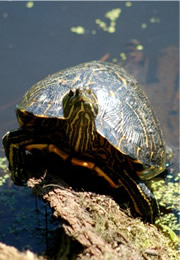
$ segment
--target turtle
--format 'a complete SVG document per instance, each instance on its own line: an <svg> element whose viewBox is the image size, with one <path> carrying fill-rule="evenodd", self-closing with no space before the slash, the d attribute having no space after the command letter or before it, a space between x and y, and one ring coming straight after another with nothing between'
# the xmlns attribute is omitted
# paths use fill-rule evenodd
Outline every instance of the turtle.
<svg viewBox="0 0 180 260"><path fill-rule="evenodd" d="M159 209L158 204L153 194L147 186L145 182L159 174L166 169L166 145L161 127L158 119L149 100L142 89L141 85L119 65L113 63L98 61L91 61L65 69L50 75L41 80L30 88L24 96L16 109L17 120L19 124L19 128L12 131L8 131L2 138L6 156L9 161L9 167L12 179L16 184L21 184L24 179L24 162L27 152L33 153L36 150L42 152L52 153L57 155L61 161L67 161L73 165L87 168L91 171L104 178L112 188L123 187L128 194L136 214L145 220L154 223L155 219L159 214Z"/></svg>

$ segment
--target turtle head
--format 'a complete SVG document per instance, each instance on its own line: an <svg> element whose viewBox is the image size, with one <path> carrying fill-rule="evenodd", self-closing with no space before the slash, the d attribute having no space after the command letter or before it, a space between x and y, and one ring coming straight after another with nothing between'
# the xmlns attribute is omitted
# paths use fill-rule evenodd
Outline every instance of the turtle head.
<svg viewBox="0 0 180 260"><path fill-rule="evenodd" d="M82 114L89 114L94 120L97 115L98 111L98 109L97 98L90 88L86 89L72 89L64 96L63 101L63 108L64 116L66 119L74 117L78 112L79 116Z"/></svg>
<svg viewBox="0 0 180 260"><path fill-rule="evenodd" d="M74 151L79 152L87 151L88 147L92 144L96 130L95 125L95 119L98 113L98 102L96 96L90 88L84 89L86 88L79 88L77 89L72 89L64 96L63 101L63 106L64 118L66 119L67 125L66 133L68 138L69 145Z"/></svg>

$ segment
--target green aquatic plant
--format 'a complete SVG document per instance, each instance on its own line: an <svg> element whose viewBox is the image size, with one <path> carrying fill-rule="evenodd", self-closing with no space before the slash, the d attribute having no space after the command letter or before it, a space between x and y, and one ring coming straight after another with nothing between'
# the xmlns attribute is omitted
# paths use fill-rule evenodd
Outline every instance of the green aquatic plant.
<svg viewBox="0 0 180 260"><path fill-rule="evenodd" d="M179 182L166 182L166 180L162 179L157 180L155 179L150 181L150 185L156 198L159 202L160 205L167 208L168 209L178 209L178 208L180 204L180 195ZM176 176L176 180L178 180L178 178L180 177Z"/></svg>
<svg viewBox="0 0 180 260"><path fill-rule="evenodd" d="M8 165L6 157L1 157L0 160L0 173L2 173L0 177L0 186L4 185L4 184L10 176L8 172L8 168L7 164Z"/></svg>
<svg viewBox="0 0 180 260"><path fill-rule="evenodd" d="M157 199L162 210L160 218L156 220L156 225L159 226L163 233L170 238L173 243L178 246L179 242L180 244L179 237L175 234L180 232L180 224L178 218L179 217L180 193L179 183L180 177L180 173L178 173L175 177L171 174L172 175L167 175L166 179L158 178L150 181L149 183L152 190L156 198Z"/></svg>

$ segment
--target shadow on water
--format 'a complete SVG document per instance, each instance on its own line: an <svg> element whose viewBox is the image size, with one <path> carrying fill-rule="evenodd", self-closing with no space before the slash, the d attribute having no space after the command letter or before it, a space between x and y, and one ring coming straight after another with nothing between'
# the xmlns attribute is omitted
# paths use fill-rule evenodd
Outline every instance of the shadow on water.
<svg viewBox="0 0 180 260"><path fill-rule="evenodd" d="M0 18L1 28L0 35L1 39L0 46L1 61L0 66L1 85L0 106L0 135L2 136L5 132L18 126L14 112L16 104L31 85L47 75L67 67L83 62L102 58L109 61L121 64L142 83L160 119L167 143L171 146L178 147L179 131L179 106L178 85L179 81L178 72L179 68L178 53L178 24L179 20L178 9L179 2L102 2L34 2L33 6L28 6L26 2L12 2L0 2L1 14ZM43 202L38 201L38 209L34 198L29 189L24 187L17 187L7 178L5 183L0 186L1 193L0 199L2 210L0 216L1 221L0 240L8 244L13 245L21 250L27 246L35 252L43 252L46 248L44 235L46 231L45 215L47 211ZM3 148L0 144L0 157L4 156ZM50 212L48 210L49 222L53 222ZM56 228L58 224L54 222L51 229ZM6 172L1 169L1 175L6 176ZM112 9L116 11L109 13Z"/></svg>

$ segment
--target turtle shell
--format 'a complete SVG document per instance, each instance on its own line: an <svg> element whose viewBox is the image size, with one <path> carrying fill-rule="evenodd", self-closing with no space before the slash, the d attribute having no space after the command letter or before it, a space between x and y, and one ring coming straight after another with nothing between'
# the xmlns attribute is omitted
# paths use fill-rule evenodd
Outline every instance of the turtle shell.
<svg viewBox="0 0 180 260"><path fill-rule="evenodd" d="M165 169L165 143L159 122L153 110L149 101L137 81L122 68L114 64L96 61L93 61L60 71L45 78L37 83L26 93L21 102L17 107L17 110L28 112L38 117L43 117L64 119L62 101L64 97L70 89L79 89L91 88L97 97L98 101L98 114L96 118L96 128L97 132L111 143L116 149L142 164L148 169L144 171L142 178L147 179L158 174Z"/></svg>

